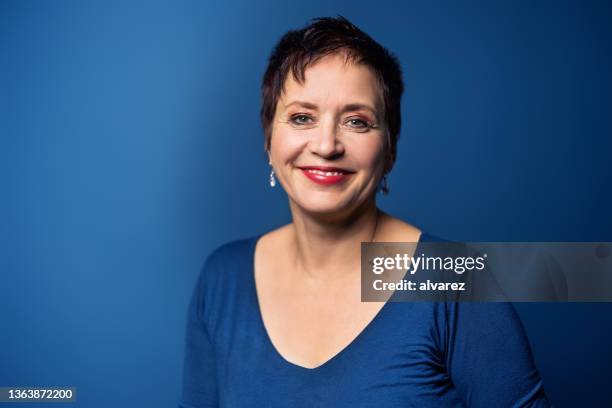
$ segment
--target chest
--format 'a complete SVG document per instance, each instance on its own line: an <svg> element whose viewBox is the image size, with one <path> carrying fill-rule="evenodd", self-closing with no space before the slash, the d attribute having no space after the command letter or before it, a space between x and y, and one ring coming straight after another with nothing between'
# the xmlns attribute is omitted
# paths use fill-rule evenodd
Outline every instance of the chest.
<svg viewBox="0 0 612 408"><path fill-rule="evenodd" d="M331 357L338 349L337 343L324 341L326 337L335 336L340 337L342 332L335 327L333 331L308 315L303 320L311 319L315 322L311 327L311 331L298 331L302 337L297 336L281 344L273 345L262 323L248 329L248 333L233 332L230 337L235 340L230 350L219 347L220 392L226 400L226 406L354 407L407 407L419 400L418 406L459 406L455 400L455 392L430 338L431 328L428 324L428 316L419 310L421 305L400 304L396 303L386 305L365 328L347 345ZM293 327L293 323L289 322L283 328ZM301 355L305 357L301 360L295 360ZM335 317L325 321L335 321Z"/></svg>
<svg viewBox="0 0 612 408"><path fill-rule="evenodd" d="M279 355L292 364L307 368L319 367L332 359L351 344L368 326L380 311L384 303L360 302L360 293L358 285L351 283L344 286L310 288L299 286L284 286L281 291L278 287L262 285L258 296L261 316L267 336Z"/></svg>

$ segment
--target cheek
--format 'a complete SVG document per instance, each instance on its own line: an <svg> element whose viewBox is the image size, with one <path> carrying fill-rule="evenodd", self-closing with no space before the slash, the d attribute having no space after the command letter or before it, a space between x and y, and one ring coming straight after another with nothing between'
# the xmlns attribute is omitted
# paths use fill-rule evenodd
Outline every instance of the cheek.
<svg viewBox="0 0 612 408"><path fill-rule="evenodd" d="M352 156L355 161L360 167L369 168L384 167L384 156L385 158L384 146L379 138L373 138L368 140L363 140L350 146L352 152Z"/></svg>
<svg viewBox="0 0 612 408"><path fill-rule="evenodd" d="M307 141L305 137L296 137L291 130L278 128L279 129L274 129L272 134L270 151L273 158L279 165L285 162L290 161L298 156L305 146Z"/></svg>

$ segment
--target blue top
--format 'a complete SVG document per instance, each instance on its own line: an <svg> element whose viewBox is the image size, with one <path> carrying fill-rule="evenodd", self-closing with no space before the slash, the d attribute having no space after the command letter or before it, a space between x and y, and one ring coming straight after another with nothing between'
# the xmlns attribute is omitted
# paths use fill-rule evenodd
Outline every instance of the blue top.
<svg viewBox="0 0 612 408"><path fill-rule="evenodd" d="M346 348L322 365L311 370L288 362L277 352L268 336L260 314L253 269L255 246L259 236L223 245L210 255L201 271L188 311L182 399L178 406L184 408L217 407L334 407L450 407L465 406L488 407L549 407L524 331L517 314L510 303L387 302L369 324ZM423 233L419 242L437 241L435 237Z"/></svg>

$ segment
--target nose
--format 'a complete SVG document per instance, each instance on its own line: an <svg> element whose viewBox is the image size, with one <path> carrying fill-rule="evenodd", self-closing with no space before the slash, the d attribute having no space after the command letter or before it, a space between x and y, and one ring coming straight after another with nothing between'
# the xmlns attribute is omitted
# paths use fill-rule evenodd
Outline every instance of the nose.
<svg viewBox="0 0 612 408"><path fill-rule="evenodd" d="M320 126L315 134L309 144L309 148L312 153L326 159L333 159L343 155L344 153L344 146L340 137L340 131L335 121L330 120Z"/></svg>

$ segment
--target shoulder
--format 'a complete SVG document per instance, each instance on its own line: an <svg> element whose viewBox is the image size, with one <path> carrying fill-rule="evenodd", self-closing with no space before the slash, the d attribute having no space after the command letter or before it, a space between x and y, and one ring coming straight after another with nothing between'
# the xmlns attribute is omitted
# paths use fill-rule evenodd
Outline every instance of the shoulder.
<svg viewBox="0 0 612 408"><path fill-rule="evenodd" d="M201 267L198 279L198 284L203 292L211 296L213 292L218 292L222 287L235 280L234 278L246 277L249 271L252 267L254 249L259 236L254 236L248 238L231 241L220 245L210 252Z"/></svg>
<svg viewBox="0 0 612 408"><path fill-rule="evenodd" d="M200 269L196 285L194 298L195 306L210 333L216 333L216 328L226 310L231 310L232 304L246 298L250 287L250 275L253 263L253 252L258 236L232 241L218 246L209 254Z"/></svg>
<svg viewBox="0 0 612 408"><path fill-rule="evenodd" d="M382 242L418 242L423 233L419 228L407 222L381 211L379 214L378 228L379 230L377 236L378 236L377 241Z"/></svg>
<svg viewBox="0 0 612 408"><path fill-rule="evenodd" d="M294 224L290 223L260 235L257 243L257 247L258 251L265 251L270 248L273 248L277 252L286 245L290 237L293 232L293 225Z"/></svg>
<svg viewBox="0 0 612 408"><path fill-rule="evenodd" d="M277 266L281 265L285 255L289 253L289 245L294 232L292 223L290 223L270 231L261 235L257 241L253 251L254 264L257 270L266 270L273 266Z"/></svg>
<svg viewBox="0 0 612 408"><path fill-rule="evenodd" d="M207 257L204 264L204 268L219 267L237 260L247 257L252 251L259 237L258 235L251 237L224 243L215 248Z"/></svg>

